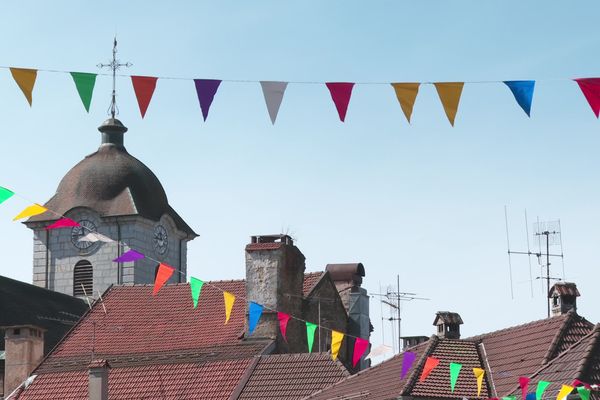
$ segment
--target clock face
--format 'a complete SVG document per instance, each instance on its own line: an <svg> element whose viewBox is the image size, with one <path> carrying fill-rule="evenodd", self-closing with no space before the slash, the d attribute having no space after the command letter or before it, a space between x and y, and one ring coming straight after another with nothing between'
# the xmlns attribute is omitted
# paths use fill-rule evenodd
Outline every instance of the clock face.
<svg viewBox="0 0 600 400"><path fill-rule="evenodd" d="M161 255L165 254L167 250L168 246L168 238L167 231L163 225L157 225L154 230L153 235L153 245L156 252Z"/></svg>
<svg viewBox="0 0 600 400"><path fill-rule="evenodd" d="M85 236L91 232L96 232L96 227L94 223L88 220L83 219L78 222L80 226L73 227L71 234L71 240L74 246L80 250L84 250L88 249L94 245L94 242L88 241L80 241L81 238Z"/></svg>

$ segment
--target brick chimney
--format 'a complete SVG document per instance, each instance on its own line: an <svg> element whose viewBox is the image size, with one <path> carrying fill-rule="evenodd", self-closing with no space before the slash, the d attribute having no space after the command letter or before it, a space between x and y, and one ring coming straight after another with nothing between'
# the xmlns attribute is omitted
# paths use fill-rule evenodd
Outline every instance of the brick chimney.
<svg viewBox="0 0 600 400"><path fill-rule="evenodd" d="M88 367L89 371L88 394L88 400L108 400L109 396L109 372L110 366L107 360L98 359L91 362Z"/></svg>
<svg viewBox="0 0 600 400"><path fill-rule="evenodd" d="M9 394L25 380L42 359L44 354L44 335L45 329L32 325L20 325L16 326L1 327L5 332L5 360L4 393Z"/></svg>
<svg viewBox="0 0 600 400"><path fill-rule="evenodd" d="M300 315L302 301L305 264L305 257L298 248L294 245L291 237L284 234L252 236L249 244L245 247L246 270L246 293L248 301L253 301L265 307L260 322L250 337L246 331L246 338L277 338L277 345L280 352L294 352L301 351L303 342L302 338L303 328L298 321L291 319L288 324L287 333L288 342L285 342L279 333L279 324L275 310L294 315Z"/></svg>
<svg viewBox="0 0 600 400"><path fill-rule="evenodd" d="M549 301L551 302L552 316L560 316L572 310L576 313L577 307L577 298L580 294L575 283L559 281L552 286L548 294Z"/></svg>
<svg viewBox="0 0 600 400"><path fill-rule="evenodd" d="M438 311L434 320L433 325L437 327L437 336L441 338L452 339L460 339L460 326L463 322L459 314L457 313L445 311Z"/></svg>

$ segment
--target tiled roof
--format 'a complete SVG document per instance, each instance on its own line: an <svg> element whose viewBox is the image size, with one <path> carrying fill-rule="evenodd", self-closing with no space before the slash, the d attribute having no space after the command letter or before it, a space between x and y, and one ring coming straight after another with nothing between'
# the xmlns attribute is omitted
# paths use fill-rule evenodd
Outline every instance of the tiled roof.
<svg viewBox="0 0 600 400"><path fill-rule="evenodd" d="M312 289L319 281L323 276L325 273L321 271L319 272L315 272L305 273L304 277L303 288L303 293L306 297L309 294Z"/></svg>
<svg viewBox="0 0 600 400"><path fill-rule="evenodd" d="M556 291L558 295L563 296L572 296L579 297L580 295L575 283L560 281L559 280L550 290L549 296L555 291Z"/></svg>

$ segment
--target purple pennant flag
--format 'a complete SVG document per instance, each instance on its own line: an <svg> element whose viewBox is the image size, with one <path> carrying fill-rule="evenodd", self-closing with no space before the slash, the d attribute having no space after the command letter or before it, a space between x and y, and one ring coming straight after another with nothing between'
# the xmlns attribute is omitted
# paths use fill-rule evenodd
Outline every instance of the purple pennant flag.
<svg viewBox="0 0 600 400"><path fill-rule="evenodd" d="M408 352L404 352L403 359L401 376L400 379L403 379L406 375L412 366L415 360L416 356L417 355L413 352L407 351Z"/></svg>
<svg viewBox="0 0 600 400"><path fill-rule="evenodd" d="M124 262L130 262L138 260L145 258L143 254L138 252L134 250L129 250L123 254L119 257L113 260L113 262L121 263Z"/></svg>
<svg viewBox="0 0 600 400"><path fill-rule="evenodd" d="M209 112L209 110L219 86L222 81L221 80L203 79L194 79L196 90L203 116L205 122Z"/></svg>

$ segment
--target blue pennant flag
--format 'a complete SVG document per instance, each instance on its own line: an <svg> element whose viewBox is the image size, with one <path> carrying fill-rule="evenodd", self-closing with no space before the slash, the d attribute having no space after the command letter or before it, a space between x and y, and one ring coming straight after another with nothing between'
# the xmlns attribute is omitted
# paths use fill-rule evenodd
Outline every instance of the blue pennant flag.
<svg viewBox="0 0 600 400"><path fill-rule="evenodd" d="M503 81L509 88L513 94L517 102L529 117L530 113L533 95L535 85L535 81L531 80L532 81Z"/></svg>
<svg viewBox="0 0 600 400"><path fill-rule="evenodd" d="M254 302L249 302L249 334L252 334L258 323L263 311L263 306Z"/></svg>

